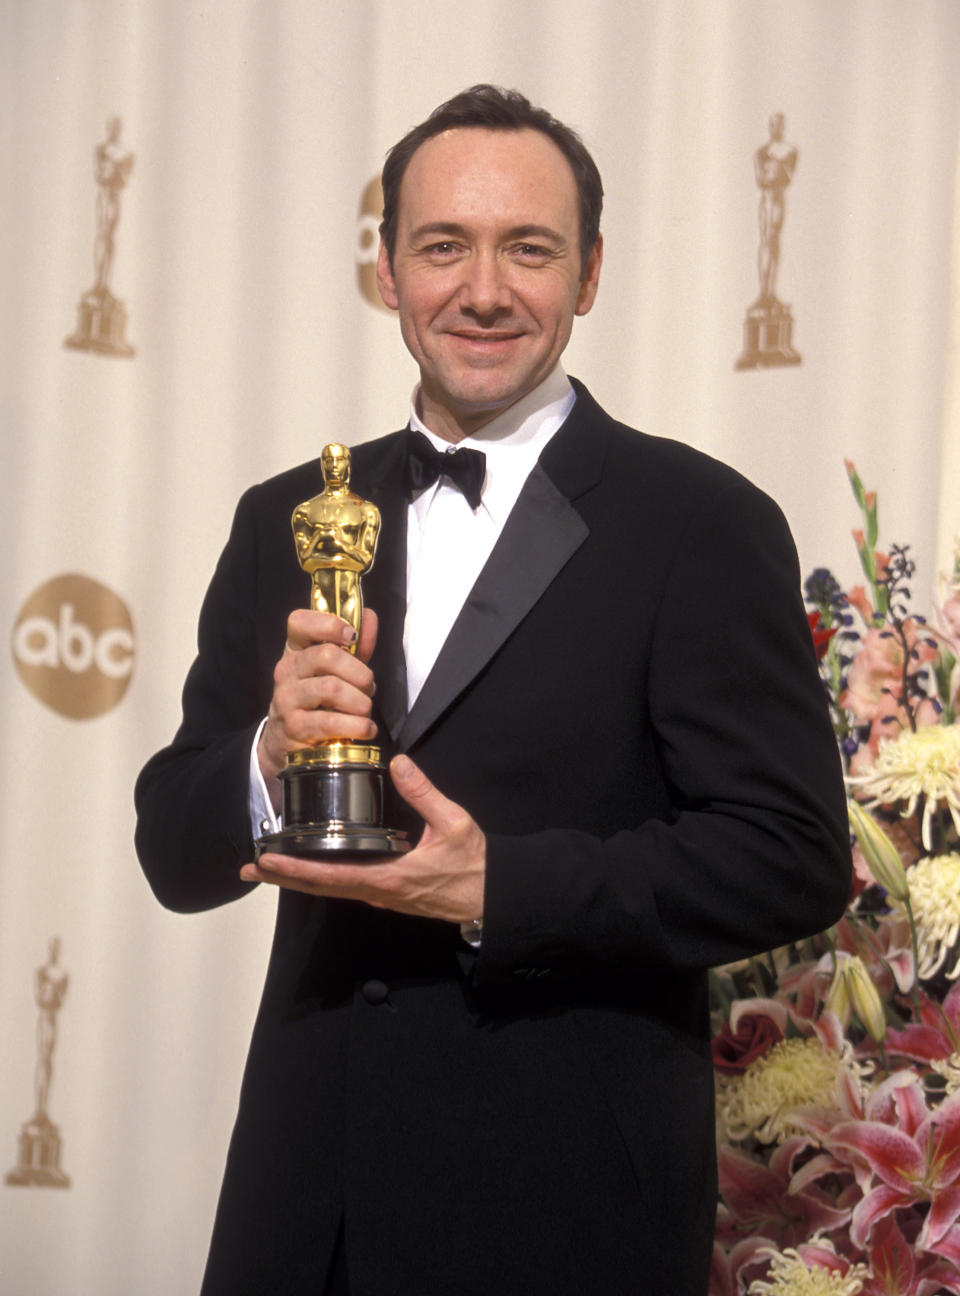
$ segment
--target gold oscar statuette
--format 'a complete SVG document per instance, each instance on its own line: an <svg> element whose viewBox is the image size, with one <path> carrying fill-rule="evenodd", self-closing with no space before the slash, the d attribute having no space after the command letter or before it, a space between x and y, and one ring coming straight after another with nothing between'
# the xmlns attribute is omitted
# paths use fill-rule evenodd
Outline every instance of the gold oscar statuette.
<svg viewBox="0 0 960 1296"><path fill-rule="evenodd" d="M312 747L289 752L281 775L282 829L263 836L257 841L257 857L267 852L330 860L399 854L410 849L405 833L382 826L385 770L378 747L344 738L329 738ZM321 493L296 507L292 516L293 537L300 566L311 576L311 608L340 617L359 633L362 614L361 576L373 565L380 525L379 509L349 490L350 450L334 442L324 447L321 459L325 487Z"/></svg>

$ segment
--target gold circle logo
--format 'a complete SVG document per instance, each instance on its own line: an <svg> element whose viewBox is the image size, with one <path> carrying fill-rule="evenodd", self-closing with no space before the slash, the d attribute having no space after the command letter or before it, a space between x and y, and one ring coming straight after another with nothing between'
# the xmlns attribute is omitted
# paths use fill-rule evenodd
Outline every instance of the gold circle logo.
<svg viewBox="0 0 960 1296"><path fill-rule="evenodd" d="M128 688L133 671L135 654L133 622L126 604L115 592L84 574L68 573L54 578L38 588L24 603L13 629L12 650L17 671L24 684L39 700L60 714L71 719L86 719L101 715L119 703Z"/></svg>
<svg viewBox="0 0 960 1296"><path fill-rule="evenodd" d="M365 300L382 310L388 311L382 300L377 286L376 271L379 243L379 227L383 210L383 194L379 174L366 185L361 197L357 222L355 255L358 287Z"/></svg>

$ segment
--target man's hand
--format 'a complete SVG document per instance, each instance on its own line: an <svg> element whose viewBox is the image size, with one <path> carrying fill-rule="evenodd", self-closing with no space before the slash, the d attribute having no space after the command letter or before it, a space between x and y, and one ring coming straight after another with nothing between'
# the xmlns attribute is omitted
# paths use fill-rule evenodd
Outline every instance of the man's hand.
<svg viewBox="0 0 960 1296"><path fill-rule="evenodd" d="M314 895L352 899L403 913L466 923L483 916L486 838L477 824L463 808L443 796L407 756L396 756L389 769L398 792L426 822L418 847L404 855L369 864L333 863L265 853L256 864L246 864L240 872L244 881L265 882Z"/></svg>
<svg viewBox="0 0 960 1296"><path fill-rule="evenodd" d="M284 765L286 752L311 746L324 739L341 738L363 743L372 741L378 731L370 716L375 683L368 662L377 639L377 614L365 608L355 655L346 649L355 642L352 628L338 618L315 610L302 609L293 612L288 619L286 648L274 671L274 692L256 753L265 781L279 799L279 786L275 782Z"/></svg>

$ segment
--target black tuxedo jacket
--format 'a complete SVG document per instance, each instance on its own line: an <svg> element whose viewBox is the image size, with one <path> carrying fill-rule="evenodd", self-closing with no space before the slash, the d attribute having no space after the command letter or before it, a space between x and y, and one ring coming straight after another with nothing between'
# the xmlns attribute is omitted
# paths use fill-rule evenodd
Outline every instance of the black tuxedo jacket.
<svg viewBox="0 0 960 1296"><path fill-rule="evenodd" d="M714 1133L705 969L821 930L840 915L849 891L849 856L843 784L802 604L794 545L777 506L734 471L678 443L645 436L611 420L578 384L575 409L544 451L411 712L406 715L403 646L406 503L401 494L402 432L354 448L351 488L381 507L382 537L364 600L379 613L377 717L385 756L406 749L445 793L470 811L489 837L482 949L471 952L453 925L281 892L273 950L248 1062L203 1291L220 1296L317 1293L341 1224L355 1291L371 1296L700 1294L705 1288L715 1206ZM252 489L243 497L201 613L198 656L185 683L183 722L172 744L152 759L138 780L138 854L162 903L187 912L232 900L248 890L236 874L253 850L247 814L247 767L253 732L267 708L289 611L307 603L309 583L296 561L288 520L295 505L322 488L319 459Z"/></svg>

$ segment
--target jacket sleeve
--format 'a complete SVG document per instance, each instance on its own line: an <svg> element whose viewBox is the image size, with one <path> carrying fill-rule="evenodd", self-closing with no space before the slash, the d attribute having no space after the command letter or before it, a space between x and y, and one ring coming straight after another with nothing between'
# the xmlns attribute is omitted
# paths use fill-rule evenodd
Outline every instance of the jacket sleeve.
<svg viewBox="0 0 960 1296"><path fill-rule="evenodd" d="M240 867L254 856L248 809L249 756L253 736L270 700L272 662L265 660L262 629L257 627L258 577L255 488L238 503L231 533L204 599L199 622L197 654L184 685L182 722L171 744L156 754L142 770L134 790L137 813L136 849L151 888L163 904L182 913L203 910L237 898L251 889L237 877Z"/></svg>
<svg viewBox="0 0 960 1296"><path fill-rule="evenodd" d="M489 836L483 943L475 974L481 984L525 968L578 969L628 964L684 969L706 968L753 954L820 931L840 916L849 896L851 864L844 792L839 758L801 597L797 555L784 517L769 498L740 478L692 520L669 562L651 633L650 671L644 686L670 813L625 827L605 841L576 831L547 829L527 836Z"/></svg>

